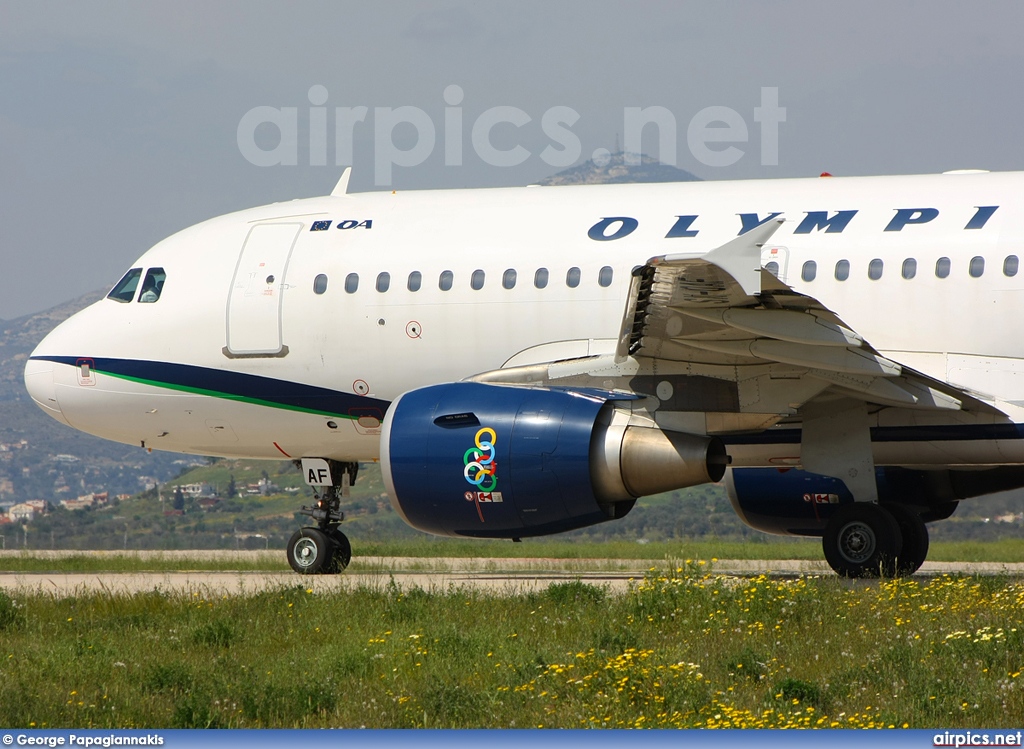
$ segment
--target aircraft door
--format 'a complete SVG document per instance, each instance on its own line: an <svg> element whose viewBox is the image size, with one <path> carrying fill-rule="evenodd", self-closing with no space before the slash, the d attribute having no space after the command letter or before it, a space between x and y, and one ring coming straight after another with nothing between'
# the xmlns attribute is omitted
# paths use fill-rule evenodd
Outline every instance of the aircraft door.
<svg viewBox="0 0 1024 749"><path fill-rule="evenodd" d="M787 247L776 245L766 245L762 248L761 259L761 265L784 283L787 283L788 274L789 252Z"/></svg>
<svg viewBox="0 0 1024 749"><path fill-rule="evenodd" d="M302 223L276 223L272 224L258 224L251 229L242 247L230 287L227 308L226 345L223 352L228 357L269 356L284 356L288 352L283 340L283 292L289 259Z"/></svg>

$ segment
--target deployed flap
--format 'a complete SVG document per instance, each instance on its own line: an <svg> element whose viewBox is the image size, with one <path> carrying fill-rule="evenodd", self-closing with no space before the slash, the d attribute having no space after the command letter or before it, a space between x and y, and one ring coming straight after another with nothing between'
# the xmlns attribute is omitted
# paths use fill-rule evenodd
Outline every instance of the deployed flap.
<svg viewBox="0 0 1024 749"><path fill-rule="evenodd" d="M648 261L653 265L661 264L676 265L695 260L710 264L724 271L731 279L746 295L753 296L761 294L761 249L784 222L784 219L768 222L745 233L718 248L705 253L682 253L668 255Z"/></svg>
<svg viewBox="0 0 1024 749"><path fill-rule="evenodd" d="M782 288L774 278L760 267L761 248L782 224L780 220L767 223L734 239L718 248L706 253L681 253L652 258L647 265L635 270L617 354L619 360L637 352L640 341L650 322L650 315L663 309L665 318L671 308L702 310L755 306L765 285Z"/></svg>
<svg viewBox="0 0 1024 749"><path fill-rule="evenodd" d="M823 388L833 388L873 404L926 409L956 409L989 410L993 408L958 388L916 372L880 355L864 338L813 297L798 293L761 266L761 250L783 221L770 221L710 251L657 256L634 272L615 355L616 361L652 359L661 362L681 362L700 367L732 368L736 373L729 378L740 382L755 365L790 365L790 379L815 378ZM813 388L801 388L804 399L794 397L790 407L800 409ZM740 409L753 411L766 405L763 401Z"/></svg>

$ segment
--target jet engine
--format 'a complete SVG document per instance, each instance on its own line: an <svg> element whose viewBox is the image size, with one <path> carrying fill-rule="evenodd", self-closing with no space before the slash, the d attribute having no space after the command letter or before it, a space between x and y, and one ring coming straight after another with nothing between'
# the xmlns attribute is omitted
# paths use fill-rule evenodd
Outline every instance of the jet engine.
<svg viewBox="0 0 1024 749"><path fill-rule="evenodd" d="M625 516L639 496L721 480L728 461L723 443L718 438L671 432L630 423L629 409L609 393L471 383L451 383L406 392L390 405L381 435L381 469L394 509L413 527L433 534L472 537L517 538L572 530Z"/></svg>
<svg viewBox="0 0 1024 749"><path fill-rule="evenodd" d="M726 485L733 508L744 523L757 530L778 535L821 536L829 520L840 506L855 501L844 483L838 479L794 469L758 468L729 469ZM1010 466L981 470L916 470L889 466L876 468L876 483L880 504L885 505L898 504L910 506L926 523L951 517L959 500L1024 487L1024 467Z"/></svg>

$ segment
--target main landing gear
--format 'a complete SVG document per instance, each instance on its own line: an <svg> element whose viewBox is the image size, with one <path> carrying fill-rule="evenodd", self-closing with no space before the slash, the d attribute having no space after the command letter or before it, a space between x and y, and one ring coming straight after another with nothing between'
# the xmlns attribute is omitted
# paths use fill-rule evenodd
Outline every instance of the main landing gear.
<svg viewBox="0 0 1024 749"><path fill-rule="evenodd" d="M343 572L351 560L351 545L346 535L339 530L338 526L344 519L344 514L340 509L341 498L348 495L348 489L355 481L358 470L358 463L344 463L333 461L325 461L329 464L330 475L342 483L325 485L314 488L315 501L312 507L303 506L301 512L316 521L318 525L299 529L289 539L287 547L288 561L293 570L301 574L337 574Z"/></svg>
<svg viewBox="0 0 1024 749"><path fill-rule="evenodd" d="M824 555L830 566L841 576L854 578L910 576L925 562L929 546L928 531L920 515L908 507L896 504L881 505L870 502L855 502L840 506L826 526L822 539Z"/></svg>

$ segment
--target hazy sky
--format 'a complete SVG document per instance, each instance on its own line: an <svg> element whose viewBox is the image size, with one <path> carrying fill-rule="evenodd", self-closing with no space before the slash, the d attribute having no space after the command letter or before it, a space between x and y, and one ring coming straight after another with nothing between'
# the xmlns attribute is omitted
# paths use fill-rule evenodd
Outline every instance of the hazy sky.
<svg viewBox="0 0 1024 749"><path fill-rule="evenodd" d="M330 192L342 169L335 164L335 107L366 106L369 114L353 128L355 190L374 189L376 108L417 107L436 128L437 145L421 165L393 169L392 186L398 189L526 184L557 171L539 156L552 141L541 123L552 107L569 107L580 116L570 128L585 160L599 147L614 149L628 107L664 107L677 122L677 165L708 179L945 171L953 168L1023 169L1024 4L1017 2L628 2L288 2L0 2L0 318L9 320L113 283L152 243L190 224L233 209ZM298 141L296 165L256 166L246 159L238 143L239 122L254 107L296 108ZM707 107L730 107L749 131L741 159L726 168L701 163L688 148L687 127ZM515 106L531 119L523 125L497 124L490 136L495 148L523 147L530 156L517 167L490 166L471 148L471 129L486 109ZM787 120L779 126L778 165L763 165L755 113L764 87L776 88ZM463 165L445 165L445 88L462 88ZM309 146L310 88L326 93L326 165L319 165ZM266 123L254 130L254 142L267 151L278 143L277 129ZM415 140L413 125L398 125L391 134L398 147L411 148ZM655 131L647 129L644 151L659 156Z"/></svg>

